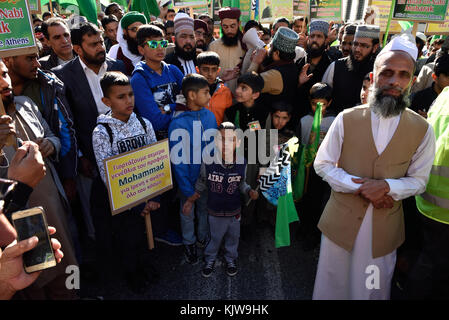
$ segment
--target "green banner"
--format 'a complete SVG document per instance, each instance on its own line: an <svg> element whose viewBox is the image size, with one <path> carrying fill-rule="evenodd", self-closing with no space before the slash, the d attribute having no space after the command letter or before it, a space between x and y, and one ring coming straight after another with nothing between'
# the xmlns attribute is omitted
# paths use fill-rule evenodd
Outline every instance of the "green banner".
<svg viewBox="0 0 449 320"><path fill-rule="evenodd" d="M423 21L427 22L432 21L444 21L447 10L449 0L397 0L394 9L393 15L393 19L406 20L419 21Z"/></svg>
<svg viewBox="0 0 449 320"><path fill-rule="evenodd" d="M37 51L29 10L28 4L26 0L16 0L15 3L2 1L0 1L0 57L5 57L32 53Z"/></svg>
<svg viewBox="0 0 449 320"><path fill-rule="evenodd" d="M342 21L342 0L320 0L322 1L314 0L310 0L310 21L318 19L329 21Z"/></svg>

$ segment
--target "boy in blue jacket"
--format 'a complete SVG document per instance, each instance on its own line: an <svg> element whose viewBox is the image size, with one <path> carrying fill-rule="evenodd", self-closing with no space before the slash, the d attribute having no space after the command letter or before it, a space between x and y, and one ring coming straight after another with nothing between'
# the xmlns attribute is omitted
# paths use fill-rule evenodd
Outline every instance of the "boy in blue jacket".
<svg viewBox="0 0 449 320"><path fill-rule="evenodd" d="M138 114L147 119L152 123L158 139L167 138L167 130L172 117L175 106L176 99L176 95L180 93L183 76L182 72L175 66L167 64L163 61L168 41L164 39L164 34L162 30L156 26L152 25L144 25L139 28L137 34L138 49L140 54L144 56L145 60L138 63L135 68L132 75L131 82L132 87L135 94L135 105Z"/></svg>
<svg viewBox="0 0 449 320"><path fill-rule="evenodd" d="M207 218L207 210L206 208L207 196L195 193L195 185L200 173L200 169L202 161L202 153L208 141L203 141L208 129L216 129L217 127L215 116L212 112L206 109L210 99L209 84L205 77L197 74L188 74L182 82L182 92L186 100L186 105L188 110L181 113L177 113L173 118L169 126L170 146L174 175L179 187L181 202L180 210L182 235L185 251L186 261L195 265L198 261L195 243L196 243L194 215L195 209L194 203L196 200L197 208L196 213L198 221L198 241L204 246L209 239L209 228ZM216 136L213 132L210 137Z"/></svg>

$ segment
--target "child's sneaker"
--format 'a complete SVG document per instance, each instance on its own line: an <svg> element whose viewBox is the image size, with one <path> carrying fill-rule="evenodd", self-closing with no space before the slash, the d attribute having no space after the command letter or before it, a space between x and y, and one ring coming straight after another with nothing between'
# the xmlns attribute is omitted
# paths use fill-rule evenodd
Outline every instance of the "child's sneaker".
<svg viewBox="0 0 449 320"><path fill-rule="evenodd" d="M185 245L184 247L185 251L184 251L186 259L186 262L193 265L197 263L198 263L198 259L196 249L195 243L191 245Z"/></svg>
<svg viewBox="0 0 449 320"><path fill-rule="evenodd" d="M229 261L225 262L227 263L226 271L229 277L230 276L235 276L237 273L238 272L237 267L234 261Z"/></svg>
<svg viewBox="0 0 449 320"><path fill-rule="evenodd" d="M208 278L206 277L210 277L214 269L214 267L215 261L213 260L208 262L207 262L205 267L203 268L202 272L202 276Z"/></svg>

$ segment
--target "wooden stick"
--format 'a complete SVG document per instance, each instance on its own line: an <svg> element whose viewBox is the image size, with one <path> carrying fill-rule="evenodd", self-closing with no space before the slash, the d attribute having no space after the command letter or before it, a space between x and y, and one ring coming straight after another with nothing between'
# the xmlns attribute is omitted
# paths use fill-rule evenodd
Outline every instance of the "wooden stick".
<svg viewBox="0 0 449 320"><path fill-rule="evenodd" d="M413 22L413 26L412 33L415 38L416 36L416 34L418 29L418 25L419 23L415 21Z"/></svg>
<svg viewBox="0 0 449 320"><path fill-rule="evenodd" d="M52 18L53 16L53 9L52 0L50 0L49 3L49 5Z"/></svg>
<svg viewBox="0 0 449 320"><path fill-rule="evenodd" d="M154 249L154 242L152 228L151 218L150 214L145 214L145 221L147 237L149 247L149 251L150 250Z"/></svg>
<svg viewBox="0 0 449 320"><path fill-rule="evenodd" d="M128 4L128 11L129 13L132 3L133 0L130 0Z"/></svg>

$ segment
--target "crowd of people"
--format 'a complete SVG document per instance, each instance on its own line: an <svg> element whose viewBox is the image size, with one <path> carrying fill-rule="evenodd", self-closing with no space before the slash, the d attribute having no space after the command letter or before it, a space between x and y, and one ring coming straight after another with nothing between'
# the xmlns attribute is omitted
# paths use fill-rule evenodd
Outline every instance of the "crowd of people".
<svg viewBox="0 0 449 320"><path fill-rule="evenodd" d="M389 299L393 284L409 298L449 298L446 286L449 282L447 246L447 202L449 189L438 179L432 180L434 189L425 191L429 176L444 177L444 156L437 154L446 152L437 137L445 138L444 109L438 122L432 118L432 103L448 91L449 81L449 41L408 32L390 38L386 47L381 46L380 27L361 22L338 24L296 16L292 21L278 16L268 29L253 19L241 25L239 8L222 8L219 12L221 37L214 36L214 21L207 13L194 16L168 8L165 1L160 16L148 20L144 14L133 11L125 13L118 3L110 4L95 25L82 16L63 17L48 13L33 19L39 52L0 59L1 94L6 114L0 117L1 168L3 177L19 181L30 189L19 208L43 206L52 235L57 230L53 245L59 262L56 267L25 277L20 256L35 245L35 240L16 244L14 231L4 215L0 213L0 289L2 298L31 299L79 299L78 293L66 287L66 268L71 265L80 266L82 275L107 281L112 277L123 276L132 291L142 293L151 277L158 277L158 272L143 253L146 249L144 216L151 214L154 240L173 246L183 246L186 263L199 263L199 250L204 250L202 277L211 277L222 246L227 276L238 274L238 249L240 237L249 237L258 223L276 224L276 209L259 191L259 179L275 156L269 152L296 137L304 147L318 138L320 146L313 166L307 168L306 189L296 206L300 221L297 235L305 251L321 247L313 295L313 299ZM112 217L106 185L105 159L169 138L174 189ZM213 128L217 162L207 163L201 159L207 150L208 130ZM367 266L378 267L380 277L374 290L366 286ZM95 246L95 262L86 258L86 239ZM318 109L321 113L319 138L312 130ZM113 260L118 264L122 275L107 272ZM270 156L263 161L258 156L264 143ZM13 136L19 149L7 142ZM277 133L273 142L269 133L274 129ZM258 133L266 131L266 144ZM184 161L172 161L175 154ZM433 163L440 158L438 169Z"/></svg>

